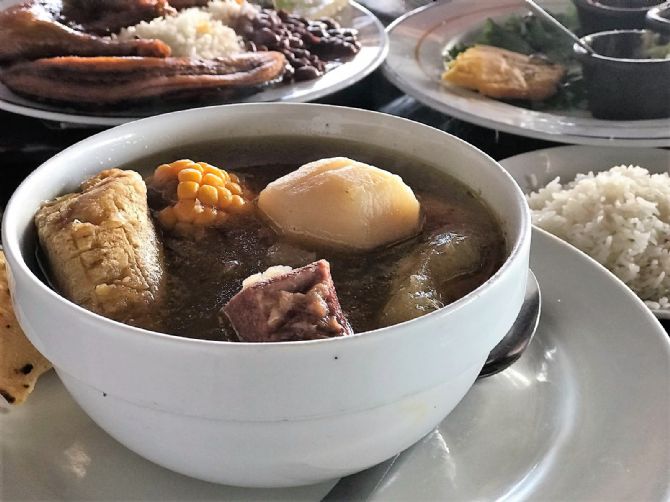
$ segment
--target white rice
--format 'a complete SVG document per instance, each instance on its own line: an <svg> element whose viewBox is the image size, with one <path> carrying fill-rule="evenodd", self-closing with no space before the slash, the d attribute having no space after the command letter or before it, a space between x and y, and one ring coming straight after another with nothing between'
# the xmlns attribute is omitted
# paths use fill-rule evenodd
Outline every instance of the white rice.
<svg viewBox="0 0 670 502"><path fill-rule="evenodd" d="M213 0L205 9L193 8L185 9L172 16L161 17L122 29L117 38L127 40L135 38L158 39L166 43L172 51L172 56L202 58L208 59L236 54L243 50L243 44L240 38L230 26L239 16L254 9L245 2L240 4L234 0Z"/></svg>
<svg viewBox="0 0 670 502"><path fill-rule="evenodd" d="M651 174L642 167L621 165L597 174L581 174L572 182L562 186L558 177L546 186L528 196L534 224L569 242L588 254L609 269L639 295L650 308L670 309L670 176L666 174Z"/></svg>

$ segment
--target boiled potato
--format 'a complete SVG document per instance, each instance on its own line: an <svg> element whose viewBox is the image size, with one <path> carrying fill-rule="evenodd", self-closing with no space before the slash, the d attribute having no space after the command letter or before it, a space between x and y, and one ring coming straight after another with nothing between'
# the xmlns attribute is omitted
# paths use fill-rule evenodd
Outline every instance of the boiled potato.
<svg viewBox="0 0 670 502"><path fill-rule="evenodd" d="M308 163L295 171L270 183L259 195L258 207L282 234L321 245L358 250L368 250L407 238L418 232L420 225L420 205L413 192L400 177L378 168L343 157L336 157Z"/></svg>

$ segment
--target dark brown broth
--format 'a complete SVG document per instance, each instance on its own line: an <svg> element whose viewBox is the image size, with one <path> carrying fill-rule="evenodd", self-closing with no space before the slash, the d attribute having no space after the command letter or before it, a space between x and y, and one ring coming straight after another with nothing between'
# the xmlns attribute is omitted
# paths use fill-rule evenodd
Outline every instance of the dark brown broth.
<svg viewBox="0 0 670 502"><path fill-rule="evenodd" d="M316 248L289 242L277 235L257 216L244 217L231 230L211 232L206 239L194 241L165 234L164 238L168 301L158 314L161 319L164 331L179 336L217 340L236 340L234 332L219 310L240 288L243 279L272 265L301 266L320 258L328 259L342 308L357 333L379 327L379 312L385 304L396 263L419 244L427 234L439 228L458 229L474 229L490 241L488 256L480 272L450 283L447 298L453 301L479 286L499 268L506 254L505 243L500 227L491 213L474 194L454 179L399 152L371 148L367 145L339 140L316 140L312 138L279 137L261 142L257 138L181 147L123 166L148 174L159 164L183 158L207 162L240 175L244 183L257 193L271 181L297 168L304 163L325 157L344 156L372 164L398 174L410 185L421 202L425 220L423 231L413 239L387 248L364 254L356 254Z"/></svg>

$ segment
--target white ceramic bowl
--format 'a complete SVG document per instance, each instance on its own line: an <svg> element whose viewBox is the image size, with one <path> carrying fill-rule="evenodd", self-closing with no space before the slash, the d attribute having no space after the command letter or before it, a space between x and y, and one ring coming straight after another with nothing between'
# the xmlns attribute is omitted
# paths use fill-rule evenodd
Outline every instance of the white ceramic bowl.
<svg viewBox="0 0 670 502"><path fill-rule="evenodd" d="M363 470L405 449L429 432L455 407L473 383L488 354L510 327L522 304L527 274L530 239L529 215L523 195L510 176L494 160L463 141L427 126L373 112L319 105L251 104L204 108L148 118L105 131L75 145L43 164L20 185L6 209L1 235L11 272L10 284L17 315L30 340L50 360L70 393L95 422L131 450L169 469L205 480L243 486L289 486L313 483ZM32 271L35 247L33 216L41 202L76 188L83 179L107 167L123 164L169 147L227 137L271 136L290 134L351 139L398 150L436 166L477 190L502 221L510 252L502 268L480 288L444 309L400 325L348 337L317 341L258 344L218 342L179 338L127 326L93 314L62 298L39 280Z"/></svg>

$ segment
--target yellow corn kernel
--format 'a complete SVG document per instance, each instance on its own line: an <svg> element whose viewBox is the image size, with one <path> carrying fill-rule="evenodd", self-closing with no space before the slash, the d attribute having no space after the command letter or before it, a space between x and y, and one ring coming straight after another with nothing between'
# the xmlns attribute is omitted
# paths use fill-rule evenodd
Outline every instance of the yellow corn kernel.
<svg viewBox="0 0 670 502"><path fill-rule="evenodd" d="M164 227L169 229L173 227L177 221L177 218L174 211L173 207L170 206L165 208L159 212L157 216L160 224Z"/></svg>
<svg viewBox="0 0 670 502"><path fill-rule="evenodd" d="M193 181L186 181L178 183L177 191L177 195L179 200L188 199L195 199L197 195L200 185Z"/></svg>
<svg viewBox="0 0 670 502"><path fill-rule="evenodd" d="M190 223L194 221L197 216L203 209L201 205L195 200L193 199L179 200L174 206L174 210L177 220L181 222Z"/></svg>
<svg viewBox="0 0 670 502"><path fill-rule="evenodd" d="M228 173L230 180L231 181L238 184L240 183L240 180L238 176L232 173Z"/></svg>
<svg viewBox="0 0 670 502"><path fill-rule="evenodd" d="M216 219L219 212L216 208L212 207L204 207L201 213L197 215L194 221L195 224L203 226L208 226L212 224Z"/></svg>
<svg viewBox="0 0 670 502"><path fill-rule="evenodd" d="M171 165L166 164L162 164L155 169L154 176L155 181L160 183L166 181L171 178L172 178L173 174Z"/></svg>
<svg viewBox="0 0 670 502"><path fill-rule="evenodd" d="M193 169L198 171L201 175L204 174L204 170L202 166L198 163L194 163L187 168L189 169Z"/></svg>
<svg viewBox="0 0 670 502"><path fill-rule="evenodd" d="M229 205L233 197L230 191L224 187L217 187L218 201L218 208L225 209Z"/></svg>
<svg viewBox="0 0 670 502"><path fill-rule="evenodd" d="M211 173L206 173L203 178L202 180L202 184L207 185L215 186L219 186L223 187L224 185L224 181L218 176Z"/></svg>
<svg viewBox="0 0 670 502"><path fill-rule="evenodd" d="M170 165L172 168L174 174L176 175L182 170L186 168L190 168L195 163L189 159L182 159L172 162Z"/></svg>
<svg viewBox="0 0 670 502"><path fill-rule="evenodd" d="M198 188L197 198L203 205L208 206L216 206L218 201L218 192L216 187L209 185L203 185Z"/></svg>
<svg viewBox="0 0 670 502"><path fill-rule="evenodd" d="M226 187L232 194L237 195L242 195L242 190L239 184L234 182L230 182L225 184Z"/></svg>
<svg viewBox="0 0 670 502"><path fill-rule="evenodd" d="M230 203L228 207L229 210L232 211L236 212L240 212L245 205L246 203L242 197L238 195L232 195Z"/></svg>
<svg viewBox="0 0 670 502"><path fill-rule="evenodd" d="M178 178L179 182L185 182L189 181L199 183L202 181L202 173L196 169L192 168L185 168L178 173Z"/></svg>

